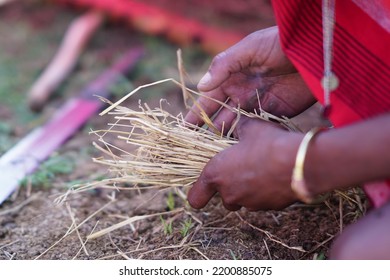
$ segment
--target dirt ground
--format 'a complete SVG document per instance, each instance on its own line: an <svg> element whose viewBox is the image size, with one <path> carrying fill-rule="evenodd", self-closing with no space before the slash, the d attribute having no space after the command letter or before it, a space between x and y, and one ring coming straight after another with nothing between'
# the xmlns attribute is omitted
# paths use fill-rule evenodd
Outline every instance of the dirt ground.
<svg viewBox="0 0 390 280"><path fill-rule="evenodd" d="M206 208L199 211L192 210L178 195L169 191L139 190L119 190L95 189L70 195L66 203L58 204L54 200L76 184L111 177L105 167L93 163L91 158L100 155L92 146L93 137L87 132L91 129L103 129L110 120L106 117L95 117L76 135L53 154L52 159L59 159L62 170L49 173L50 165L41 168L38 172L49 174L41 181L32 175L13 197L0 206L0 259L115 259L132 258L155 259L327 259L330 244L343 227L353 222L364 213L364 198L359 194L348 194L352 199L363 200L360 204L351 202L338 195L333 195L321 204L309 206L297 203L282 211L249 212L244 209L237 212L227 212L216 196ZM107 23L96 35L81 58L78 67L41 114L28 113L24 96L27 90L54 53L68 24L80 12L41 1L22 3L18 1L0 9L0 95L0 115L2 122L0 129L0 156L33 128L45 122L61 104L110 63L117 55L132 46L143 44L149 52L130 77L128 83L114 95L113 99L123 95L136 86L152 81L177 75L175 57L177 47L161 38L151 38L119 23ZM213 9L205 13L206 1L175 1L172 11L195 17L205 22L233 27L250 32L272 24L269 2L263 1L258 7L259 13L254 13L254 1L249 1L247 6L234 7L234 1L213 1ZM179 89L164 86L163 90L151 90L141 95L152 106L157 105L161 98L165 98L170 102L173 112L185 111ZM207 67L211 58L196 47L184 49L184 59L191 77L197 80ZM87 240L88 235L136 216L143 217L98 238ZM318 111L316 107L294 121L305 130L316 122ZM169 1L148 1L168 8ZM128 102L126 106L137 106L138 98Z"/></svg>

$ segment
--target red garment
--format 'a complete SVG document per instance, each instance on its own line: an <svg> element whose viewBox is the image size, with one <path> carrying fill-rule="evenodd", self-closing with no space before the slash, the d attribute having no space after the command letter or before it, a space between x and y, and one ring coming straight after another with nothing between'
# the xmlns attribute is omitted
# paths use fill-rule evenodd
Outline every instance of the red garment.
<svg viewBox="0 0 390 280"><path fill-rule="evenodd" d="M332 109L329 117L335 128L385 113L390 112L390 1L370 1L370 6L361 0L336 0L335 17L336 21L334 30L332 70L340 80L340 85L330 96ZM320 83L323 73L324 65L323 61L322 10L322 0L309 1L305 0L274 0L273 4L276 18L279 29L282 48L300 73L316 98L323 103L323 90ZM374 207L378 207L390 200L390 180L383 182L365 185L365 190Z"/></svg>

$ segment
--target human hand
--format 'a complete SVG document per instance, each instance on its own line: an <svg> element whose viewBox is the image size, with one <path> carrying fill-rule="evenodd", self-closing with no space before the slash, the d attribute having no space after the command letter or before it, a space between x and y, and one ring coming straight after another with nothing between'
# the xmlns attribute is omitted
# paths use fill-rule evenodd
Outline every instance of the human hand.
<svg viewBox="0 0 390 280"><path fill-rule="evenodd" d="M288 132L275 124L259 120L245 118L240 121L235 132L239 143L219 153L207 163L197 181L190 190L188 194L188 200L191 206L198 209L204 207L215 194L219 193L226 208L233 211L238 210L243 207L253 211L258 210L281 209L298 200L290 187L292 170L294 165L296 152L303 136L297 133Z"/></svg>
<svg viewBox="0 0 390 280"><path fill-rule="evenodd" d="M260 31L254 32L232 47L216 56L213 60L209 69L198 85L198 89L205 95L198 99L199 104L209 117L216 115L213 121L217 129L224 127L225 131L229 129L236 115L226 107L219 111L220 105L209 98L224 102L229 98L228 105L232 107L239 107L249 112L259 108L259 101L263 110L275 115L291 117L305 110L315 102L314 98L297 72L294 67L284 54L280 46L277 26ZM186 117L186 121L194 124L203 125L199 112L199 108L194 105Z"/></svg>

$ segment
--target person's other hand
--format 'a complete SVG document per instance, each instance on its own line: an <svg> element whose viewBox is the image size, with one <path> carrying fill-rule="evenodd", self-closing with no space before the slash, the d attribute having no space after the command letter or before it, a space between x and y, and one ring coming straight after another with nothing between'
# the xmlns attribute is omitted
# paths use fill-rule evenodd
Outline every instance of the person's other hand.
<svg viewBox="0 0 390 280"><path fill-rule="evenodd" d="M224 103L229 98L228 105L241 108L249 112L259 107L259 101L263 110L278 116L283 115L289 117L299 114L313 104L315 100L294 67L284 54L280 46L277 26L256 32L251 34L232 47L216 56L213 60L208 71L198 84L198 90L206 96L199 97L198 102L210 118L215 114L213 122L217 129L221 129L224 122L225 131L229 129L235 117L234 113L225 108L221 110L219 104L206 97L210 97ZM194 105L185 118L190 123L199 125L203 124L198 108Z"/></svg>
<svg viewBox="0 0 390 280"><path fill-rule="evenodd" d="M294 133L281 129L278 125L264 121L245 118L240 121L236 130L236 135L239 139L239 143L219 153L208 162L197 181L190 190L188 194L188 200L191 206L198 209L203 208L218 191L222 199L224 206L230 210L237 210L243 207L253 211L257 210L282 209L297 200L290 187L292 170L295 160L295 155L303 136L298 133Z"/></svg>

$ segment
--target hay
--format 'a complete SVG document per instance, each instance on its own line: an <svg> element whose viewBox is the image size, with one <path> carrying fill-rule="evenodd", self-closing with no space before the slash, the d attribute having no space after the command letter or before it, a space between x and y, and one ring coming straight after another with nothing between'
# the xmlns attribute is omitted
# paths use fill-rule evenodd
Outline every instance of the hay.
<svg viewBox="0 0 390 280"><path fill-rule="evenodd" d="M94 158L94 162L107 166L115 176L114 183L125 183L134 187L147 186L156 188L179 187L185 187L190 186L196 181L204 167L211 158L223 150L238 142L231 135L234 127L227 133L215 131L211 120L201 112L207 126L199 127L185 122L182 114L175 116L163 108L166 102L162 100L159 107L152 109L145 103L140 102L138 110L120 106L120 103L142 88L170 81L183 88L183 85L172 79L168 79L140 87L121 100L111 106L103 112L112 115L113 121L106 130L91 131L99 138L93 145L102 152L103 156L98 158ZM259 114L246 112L240 109L228 107L224 102L219 104L228 108L237 114L237 122L241 115L252 118L257 118L270 121L276 121L290 130L298 130L289 120L273 116L263 111ZM114 145L109 139L115 138L122 143ZM187 88L187 92L197 95L201 95Z"/></svg>

